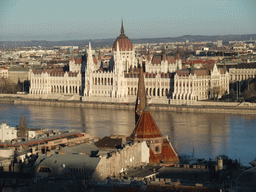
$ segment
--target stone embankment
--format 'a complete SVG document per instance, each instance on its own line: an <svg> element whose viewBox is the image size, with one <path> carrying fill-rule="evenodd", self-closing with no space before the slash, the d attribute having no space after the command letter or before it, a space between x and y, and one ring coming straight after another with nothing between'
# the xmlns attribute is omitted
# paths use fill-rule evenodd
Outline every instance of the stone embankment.
<svg viewBox="0 0 256 192"><path fill-rule="evenodd" d="M150 104L150 111L163 111L182 112L205 113L218 113L241 114L256 114L256 105L248 103L226 102L213 102L203 101L201 102L197 102L193 105L188 105L158 104ZM15 95L9 96L11 95L0 95L0 103L8 103L21 104L34 105L49 106L72 107L94 108L105 109L115 109L134 110L134 103L121 103L99 102L95 102L77 101L72 100L70 101L66 101L50 99L29 99L24 96L20 95L20 96Z"/></svg>

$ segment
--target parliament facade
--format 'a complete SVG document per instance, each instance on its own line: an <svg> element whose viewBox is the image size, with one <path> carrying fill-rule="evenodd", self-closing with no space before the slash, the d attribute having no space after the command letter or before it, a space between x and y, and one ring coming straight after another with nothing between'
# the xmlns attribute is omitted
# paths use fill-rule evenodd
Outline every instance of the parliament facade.
<svg viewBox="0 0 256 192"><path fill-rule="evenodd" d="M112 56L107 69L103 68L100 59L93 56L90 42L87 54L79 58L75 58L72 54L69 64L69 70L66 71L61 68L50 67L43 69L33 69L30 73L31 80L30 93L32 97L49 98L61 98L69 95L70 99L81 96L83 101L121 102L134 102L136 98L140 67L138 61L135 56L135 51L132 42L124 33L123 23L121 29L121 35L114 41L112 49ZM191 70L186 70L182 69L182 64L179 55L169 56L163 53L160 55L152 55L148 54L147 58L143 66L144 72L146 93L148 98L153 101L161 100L165 103L169 103L168 100L204 100L212 94L214 89L219 98L223 92L229 92L228 88L229 86L228 71L218 69L215 65L209 66L203 71Z"/></svg>

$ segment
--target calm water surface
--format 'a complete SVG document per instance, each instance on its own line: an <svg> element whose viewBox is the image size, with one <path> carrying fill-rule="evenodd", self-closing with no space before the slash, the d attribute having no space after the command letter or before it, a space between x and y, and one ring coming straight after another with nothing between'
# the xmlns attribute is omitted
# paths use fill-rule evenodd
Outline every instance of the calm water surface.
<svg viewBox="0 0 256 192"><path fill-rule="evenodd" d="M152 114L158 126L164 135L168 135L173 146L179 154L192 154L193 150L196 157L201 158L214 158L220 154L225 154L232 158L240 159L245 166L256 157L256 115L242 115L220 114L201 114L187 113L165 112L157 112L151 111ZM134 127L134 112L125 110L99 109L74 108L68 107L34 106L30 105L0 104L0 123L5 122L9 125L14 126L18 125L20 116L22 115L26 116L29 128L44 128L66 130L73 129L90 133L93 137L102 137L106 135L117 134L130 135Z"/></svg>

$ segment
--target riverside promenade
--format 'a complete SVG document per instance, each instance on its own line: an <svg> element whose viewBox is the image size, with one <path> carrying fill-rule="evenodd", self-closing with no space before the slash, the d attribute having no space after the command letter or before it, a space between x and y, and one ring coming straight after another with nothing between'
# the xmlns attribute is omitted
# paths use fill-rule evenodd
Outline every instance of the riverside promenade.
<svg viewBox="0 0 256 192"><path fill-rule="evenodd" d="M256 114L256 104L252 103L248 103L244 102L245 103L233 102L202 101L198 101L190 106L185 104L181 105L167 104L156 104L150 103L150 111L159 111L182 112L205 113L217 113L240 114L249 114L253 115ZM107 109L111 109L134 110L135 106L134 103L127 103L105 102L95 102L76 100L68 100L46 99L36 99L28 98L27 95L7 94L0 94L0 103L12 103L20 105L56 106L65 107L77 107L90 108Z"/></svg>

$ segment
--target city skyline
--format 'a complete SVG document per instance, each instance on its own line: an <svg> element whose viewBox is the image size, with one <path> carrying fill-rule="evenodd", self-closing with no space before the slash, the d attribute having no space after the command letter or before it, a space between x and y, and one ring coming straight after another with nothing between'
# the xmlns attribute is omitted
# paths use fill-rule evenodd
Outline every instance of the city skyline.
<svg viewBox="0 0 256 192"><path fill-rule="evenodd" d="M44 3L28 0L26 2L18 0L4 0L0 2L0 41L21 41L38 40L57 41L70 40L93 39L101 39L116 38L120 32L121 19L123 18L124 22L125 33L130 38L138 39L141 38L174 37L185 35L217 35L254 34L256 30L255 12L256 2L252 0L248 0L241 2L237 0L219 0L215 1L203 0L194 1L182 0L177 2L159 1L155 4L146 3L132 0L128 2L111 1L107 3L100 0L96 3L80 1L52 1L46 0Z"/></svg>

